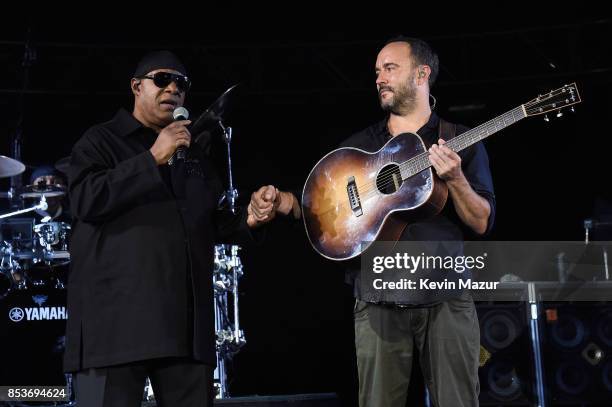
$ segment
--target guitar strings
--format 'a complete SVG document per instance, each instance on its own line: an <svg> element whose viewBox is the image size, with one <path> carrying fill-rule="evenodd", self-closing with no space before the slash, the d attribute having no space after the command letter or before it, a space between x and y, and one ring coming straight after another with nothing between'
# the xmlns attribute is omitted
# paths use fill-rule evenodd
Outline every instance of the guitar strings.
<svg viewBox="0 0 612 407"><path fill-rule="evenodd" d="M516 120L515 113L521 106L518 107L476 127L450 140L447 144L454 152L459 151L481 140L480 130L484 130L489 128L491 123L498 123L503 117L511 114L513 120L512 124L523 118L523 116ZM374 181L371 181L356 187L363 192L366 197L370 192L385 188L394 184L393 175L397 170L394 168L381 171ZM397 168L399 169L400 174L406 170L412 170L405 179L415 175L431 166L428 159L424 163L424 159L429 156L429 152L423 152L411 158L403 163L398 164ZM507 127L506 120L503 120L504 128ZM478 140L471 142L474 135ZM457 150L453 149L456 147L461 147ZM426 165L422 168L420 168L424 164Z"/></svg>

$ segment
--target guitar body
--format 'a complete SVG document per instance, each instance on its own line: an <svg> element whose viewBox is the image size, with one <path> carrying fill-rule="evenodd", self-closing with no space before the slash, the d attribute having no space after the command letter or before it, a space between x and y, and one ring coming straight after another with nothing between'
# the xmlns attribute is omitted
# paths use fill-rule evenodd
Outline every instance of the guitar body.
<svg viewBox="0 0 612 407"><path fill-rule="evenodd" d="M375 240L397 240L409 222L437 213L444 207L448 194L446 184L437 177L430 166L403 181L399 165L426 151L427 147L418 134L406 133L394 137L375 153L370 153L351 147L337 149L324 156L310 173L305 184L302 198L303 216L308 237L315 250L325 257L334 260L345 260L358 256Z"/></svg>

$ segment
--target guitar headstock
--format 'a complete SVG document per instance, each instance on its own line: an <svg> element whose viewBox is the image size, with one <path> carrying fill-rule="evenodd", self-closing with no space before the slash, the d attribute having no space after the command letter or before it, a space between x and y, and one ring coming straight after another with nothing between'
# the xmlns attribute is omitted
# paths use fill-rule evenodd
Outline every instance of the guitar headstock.
<svg viewBox="0 0 612 407"><path fill-rule="evenodd" d="M557 117L563 116L562 115L561 109L580 103L581 99L576 84L572 83L551 91L538 97L523 105L527 117L535 116L545 114L550 112L557 111ZM548 121L547 116L544 120Z"/></svg>

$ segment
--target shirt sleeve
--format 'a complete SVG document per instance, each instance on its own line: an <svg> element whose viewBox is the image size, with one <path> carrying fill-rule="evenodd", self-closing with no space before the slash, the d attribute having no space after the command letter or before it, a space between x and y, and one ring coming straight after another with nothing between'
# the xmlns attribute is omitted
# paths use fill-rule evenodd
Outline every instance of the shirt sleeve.
<svg viewBox="0 0 612 407"><path fill-rule="evenodd" d="M469 148L461 155L462 161L462 170L473 190L488 201L491 209L487 225L487 229L483 235L489 234L492 229L494 223L496 210L496 204L492 177L489 165L488 155L482 142L478 142Z"/></svg>
<svg viewBox="0 0 612 407"><path fill-rule="evenodd" d="M74 216L82 221L91 223L103 222L142 200L151 192L157 190L163 192L164 185L160 175L154 158L150 152L146 151L118 163L112 163L105 151L102 143L97 140L100 130L90 129L75 145L72 150L70 164L68 172L71 207Z"/></svg>

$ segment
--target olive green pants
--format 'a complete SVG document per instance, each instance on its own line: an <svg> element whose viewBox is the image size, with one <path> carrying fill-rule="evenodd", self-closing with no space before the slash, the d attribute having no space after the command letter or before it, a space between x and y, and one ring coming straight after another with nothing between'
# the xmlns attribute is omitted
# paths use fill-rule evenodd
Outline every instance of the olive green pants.
<svg viewBox="0 0 612 407"><path fill-rule="evenodd" d="M354 312L357 360L359 377L359 399L361 407L405 407L412 366L412 359L417 348L422 369L432 405L438 407L478 406L479 383L478 376L480 337L478 320L474 304L469 292L465 292L461 298L450 300L428 308L402 308L356 301Z"/></svg>

